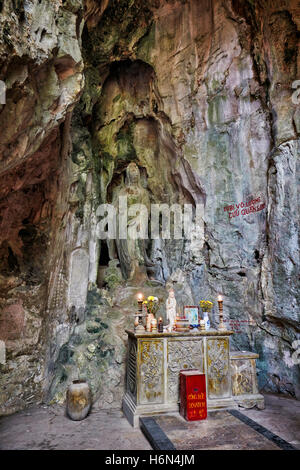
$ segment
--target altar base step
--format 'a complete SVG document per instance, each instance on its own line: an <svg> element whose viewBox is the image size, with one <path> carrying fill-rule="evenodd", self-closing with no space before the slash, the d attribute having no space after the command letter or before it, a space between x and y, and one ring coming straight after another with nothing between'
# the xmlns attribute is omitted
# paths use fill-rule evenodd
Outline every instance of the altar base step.
<svg viewBox="0 0 300 470"><path fill-rule="evenodd" d="M143 405L136 405L129 394L125 394L122 403L122 409L124 414L131 425L135 428L139 426L139 418L142 417L156 416L158 415L170 413L179 413L179 403L167 403L163 404ZM214 411L222 411L230 409L238 409L238 404L231 398L221 398L223 399L207 400L207 407L208 413Z"/></svg>
<svg viewBox="0 0 300 470"><path fill-rule="evenodd" d="M235 402L238 406L239 408L250 409L256 407L262 411L265 407L265 401L263 395L259 394L244 394L246 395L242 395L234 396L233 398Z"/></svg>

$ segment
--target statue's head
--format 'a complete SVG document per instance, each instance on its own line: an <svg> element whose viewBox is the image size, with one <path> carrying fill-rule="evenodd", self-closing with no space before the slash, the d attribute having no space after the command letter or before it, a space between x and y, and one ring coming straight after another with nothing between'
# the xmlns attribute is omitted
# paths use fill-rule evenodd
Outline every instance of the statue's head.
<svg viewBox="0 0 300 470"><path fill-rule="evenodd" d="M139 169L135 162L131 162L127 167L126 172L127 181L130 183L138 183L140 178L140 174Z"/></svg>
<svg viewBox="0 0 300 470"><path fill-rule="evenodd" d="M172 288L170 289L169 290L169 296L172 298L175 296L174 289Z"/></svg>

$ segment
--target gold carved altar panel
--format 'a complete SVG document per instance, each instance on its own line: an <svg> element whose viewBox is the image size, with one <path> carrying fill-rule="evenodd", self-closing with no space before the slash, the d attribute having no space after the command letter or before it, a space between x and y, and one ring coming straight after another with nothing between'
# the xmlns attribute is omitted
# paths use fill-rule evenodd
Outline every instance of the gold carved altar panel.
<svg viewBox="0 0 300 470"><path fill-rule="evenodd" d="M220 338L218 339L207 339L207 389L208 397L212 399L221 397L224 398L231 396L231 381L229 355L229 338Z"/></svg>
<svg viewBox="0 0 300 470"><path fill-rule="evenodd" d="M188 369L199 369L203 374L204 370L204 351L203 340L181 339L170 339L167 343L167 360L168 366L167 370L168 378L168 401L178 402L180 397L179 388L179 375L181 370Z"/></svg>
<svg viewBox="0 0 300 470"><path fill-rule="evenodd" d="M140 404L158 403L157 404L163 403L164 397L164 345L162 341L153 339L149 341L145 340L140 340L140 358L139 362L140 368L139 400Z"/></svg>

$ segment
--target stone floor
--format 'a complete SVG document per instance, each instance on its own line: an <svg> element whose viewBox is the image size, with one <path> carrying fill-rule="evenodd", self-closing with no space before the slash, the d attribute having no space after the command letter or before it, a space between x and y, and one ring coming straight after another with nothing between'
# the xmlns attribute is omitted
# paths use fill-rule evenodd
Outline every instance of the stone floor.
<svg viewBox="0 0 300 470"><path fill-rule="evenodd" d="M156 421L177 450L280 450L275 444L258 433L250 427L229 414L227 411L210 412L206 420L190 422L187 421L179 415L174 413L156 418Z"/></svg>
<svg viewBox="0 0 300 470"><path fill-rule="evenodd" d="M151 450L150 444L139 429L133 429L124 417L122 412L117 410L109 411L92 411L84 421L72 421L65 415L63 406L37 406L15 414L0 418L0 450L124 450Z"/></svg>
<svg viewBox="0 0 300 470"><path fill-rule="evenodd" d="M265 402L266 406L264 410L251 409L249 410L244 410L242 413L279 436L300 450L300 401L280 395L267 394L265 397Z"/></svg>
<svg viewBox="0 0 300 470"><path fill-rule="evenodd" d="M85 420L77 422L71 421L65 415L63 406L35 406L10 416L0 418L0 450L30 449L35 450L41 449L50 450L68 449L87 450L151 450L149 443L139 429L133 429L120 411L93 411ZM272 442L268 440L248 426L227 413L209 413L207 421L186 423L180 416L181 435L172 432L172 415L168 415L164 418L166 424L161 426L173 438L173 442L178 449L231 449L236 448L259 449L277 449ZM247 416L300 449L300 402L293 399L277 395L265 395L266 409L260 411L253 409L242 412ZM188 427L189 433L185 432ZM175 422L173 418L173 427Z"/></svg>

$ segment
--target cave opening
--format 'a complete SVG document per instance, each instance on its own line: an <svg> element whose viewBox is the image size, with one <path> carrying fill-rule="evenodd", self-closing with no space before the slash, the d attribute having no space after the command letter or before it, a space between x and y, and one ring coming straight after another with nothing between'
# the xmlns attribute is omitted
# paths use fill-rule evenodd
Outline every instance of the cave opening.
<svg viewBox="0 0 300 470"><path fill-rule="evenodd" d="M99 266L102 267L107 267L109 264L110 259L109 252L106 240L101 240L100 247L100 259Z"/></svg>

